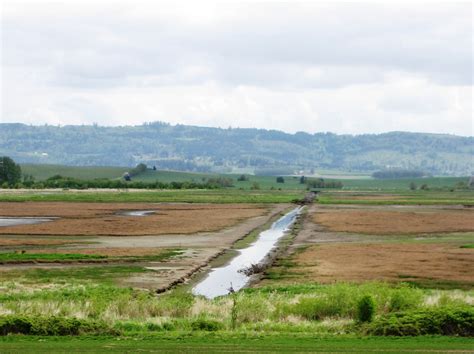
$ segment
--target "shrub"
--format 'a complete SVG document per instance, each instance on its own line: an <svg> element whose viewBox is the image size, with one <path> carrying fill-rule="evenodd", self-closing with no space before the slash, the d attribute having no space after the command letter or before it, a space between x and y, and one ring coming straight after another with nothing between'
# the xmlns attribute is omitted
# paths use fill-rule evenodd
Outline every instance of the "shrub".
<svg viewBox="0 0 474 354"><path fill-rule="evenodd" d="M16 334L35 335L58 336L72 335L89 334L117 334L117 331L112 330L105 322L99 321L93 321L73 318L55 317L33 317L12 315L0 316L0 335Z"/></svg>
<svg viewBox="0 0 474 354"><path fill-rule="evenodd" d="M248 181L249 179L249 177L243 174L241 175L237 178L237 181Z"/></svg>
<svg viewBox="0 0 474 354"><path fill-rule="evenodd" d="M309 320L320 320L326 317L339 317L350 316L352 306L350 299L347 298L348 293L343 292L339 293L331 293L316 297L306 297L302 298L290 308L290 312Z"/></svg>
<svg viewBox="0 0 474 354"><path fill-rule="evenodd" d="M369 329L369 333L374 335L395 336L437 335L443 335L474 336L474 309L469 307L459 308L443 307L445 308L436 308L401 312L389 314L374 321Z"/></svg>
<svg viewBox="0 0 474 354"><path fill-rule="evenodd" d="M375 302L372 297L373 296L368 295L364 295L359 301L357 305L357 318L359 322L370 322L372 321L375 314Z"/></svg>
<svg viewBox="0 0 474 354"><path fill-rule="evenodd" d="M216 331L222 328L223 327L221 323L213 320L201 319L197 319L191 323L191 326L193 330L212 331Z"/></svg>
<svg viewBox="0 0 474 354"><path fill-rule="evenodd" d="M389 301L388 308L389 312L396 312L410 309L418 307L422 304L423 300L423 292L420 290L407 287L401 287L394 292Z"/></svg>
<svg viewBox="0 0 474 354"><path fill-rule="evenodd" d="M147 330L152 331L159 331L163 329L163 327L156 323L148 322L147 324L146 322L146 326Z"/></svg>

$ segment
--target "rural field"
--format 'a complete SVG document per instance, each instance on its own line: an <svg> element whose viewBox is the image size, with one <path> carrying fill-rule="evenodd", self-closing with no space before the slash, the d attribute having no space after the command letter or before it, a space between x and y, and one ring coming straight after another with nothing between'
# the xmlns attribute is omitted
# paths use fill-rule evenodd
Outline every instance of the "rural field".
<svg viewBox="0 0 474 354"><path fill-rule="evenodd" d="M431 353L474 353L474 146L472 101L473 83L473 2L442 1L432 5L415 1L188 1L3 1L0 5L0 31L2 36L0 142L0 353Z"/></svg>
<svg viewBox="0 0 474 354"><path fill-rule="evenodd" d="M208 298L194 293L195 286L205 279L210 270L226 266L243 250L249 247L279 218L295 208L294 202L302 199L306 192L301 189L251 191L234 189L117 191L113 190L2 190L0 194L0 288L0 327L2 352L45 352L130 351L138 345L145 353L160 347L162 351L233 352L393 351L400 352L443 350L467 352L473 348L474 315L472 310L474 302L474 193L470 191L410 191L406 190L358 191L321 191L313 203L304 205L296 220L255 274L249 276L250 286L234 294ZM370 298L372 311L368 319L361 319L361 301Z"/></svg>

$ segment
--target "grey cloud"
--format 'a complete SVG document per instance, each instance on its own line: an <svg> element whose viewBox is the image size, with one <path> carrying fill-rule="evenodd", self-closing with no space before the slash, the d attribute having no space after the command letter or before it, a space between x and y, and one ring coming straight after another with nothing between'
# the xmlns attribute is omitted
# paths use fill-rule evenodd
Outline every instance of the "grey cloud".
<svg viewBox="0 0 474 354"><path fill-rule="evenodd" d="M85 16L33 20L7 19L3 26L5 63L50 66L54 73L52 83L58 85L98 88L119 86L133 83L137 85L171 85L215 81L227 85L254 85L266 87L297 87L332 88L355 84L383 81L383 71L404 71L422 75L435 82L448 85L472 85L472 42L467 5L450 7L444 12L417 8L411 12L409 6L402 11L395 7L341 5L321 7L304 7L272 4L268 6L247 4L235 9L237 15L228 21L220 20L204 24L174 22L162 17L147 19L133 18L123 11L103 18L102 13ZM189 67L203 67L200 75L188 75ZM321 75L307 75L318 70Z"/></svg>

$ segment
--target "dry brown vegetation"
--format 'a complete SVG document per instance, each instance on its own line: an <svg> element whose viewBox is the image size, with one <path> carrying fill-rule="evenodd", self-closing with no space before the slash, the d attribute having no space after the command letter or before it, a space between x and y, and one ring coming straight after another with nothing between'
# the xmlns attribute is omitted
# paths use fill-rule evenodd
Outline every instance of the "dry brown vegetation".
<svg viewBox="0 0 474 354"><path fill-rule="evenodd" d="M315 281L323 283L329 283L335 281L358 281L383 280L392 281L415 280L419 278L444 280L474 283L474 249L460 249L459 245L446 243L432 244L403 243L397 244L393 243L355 244L324 244L310 247L301 253L295 256L296 267L294 272L303 274L306 281Z"/></svg>
<svg viewBox="0 0 474 354"><path fill-rule="evenodd" d="M60 217L56 220L41 224L0 227L0 234L61 235L149 235L190 233L214 231L234 225L244 219L262 215L268 212L267 208L261 205L231 204L220 205L216 204L169 204L135 203L46 203L37 202L32 203L0 203L0 215L5 216L41 216ZM117 215L121 212L131 210L154 210L154 214L140 217Z"/></svg>
<svg viewBox="0 0 474 354"><path fill-rule="evenodd" d="M324 226L331 231L386 235L395 234L434 233L441 232L465 232L474 231L474 210L428 210L424 211L366 210L336 209L324 209L313 214L313 221Z"/></svg>

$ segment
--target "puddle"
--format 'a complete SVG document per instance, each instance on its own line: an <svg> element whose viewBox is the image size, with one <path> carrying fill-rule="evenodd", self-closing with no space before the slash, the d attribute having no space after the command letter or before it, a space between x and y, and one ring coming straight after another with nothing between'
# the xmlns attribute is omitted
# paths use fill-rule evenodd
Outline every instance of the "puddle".
<svg viewBox="0 0 474 354"><path fill-rule="evenodd" d="M236 291L240 290L248 284L250 276L244 274L240 271L254 264L261 263L272 249L274 248L278 241L289 229L296 219L302 208L298 207L288 213L272 224L271 228L260 233L256 241L244 249L240 250L238 255L228 264L221 267L213 268L205 278L191 290L194 295L202 295L208 298L212 298L228 294L231 286Z"/></svg>
<svg viewBox="0 0 474 354"><path fill-rule="evenodd" d="M155 213L155 210L136 210L138 211L133 211L121 212L120 215L129 216L137 216L139 217L143 216L147 216Z"/></svg>
<svg viewBox="0 0 474 354"><path fill-rule="evenodd" d="M25 225L37 224L52 221L56 219L57 218L49 218L27 217L0 217L0 227L10 226Z"/></svg>

